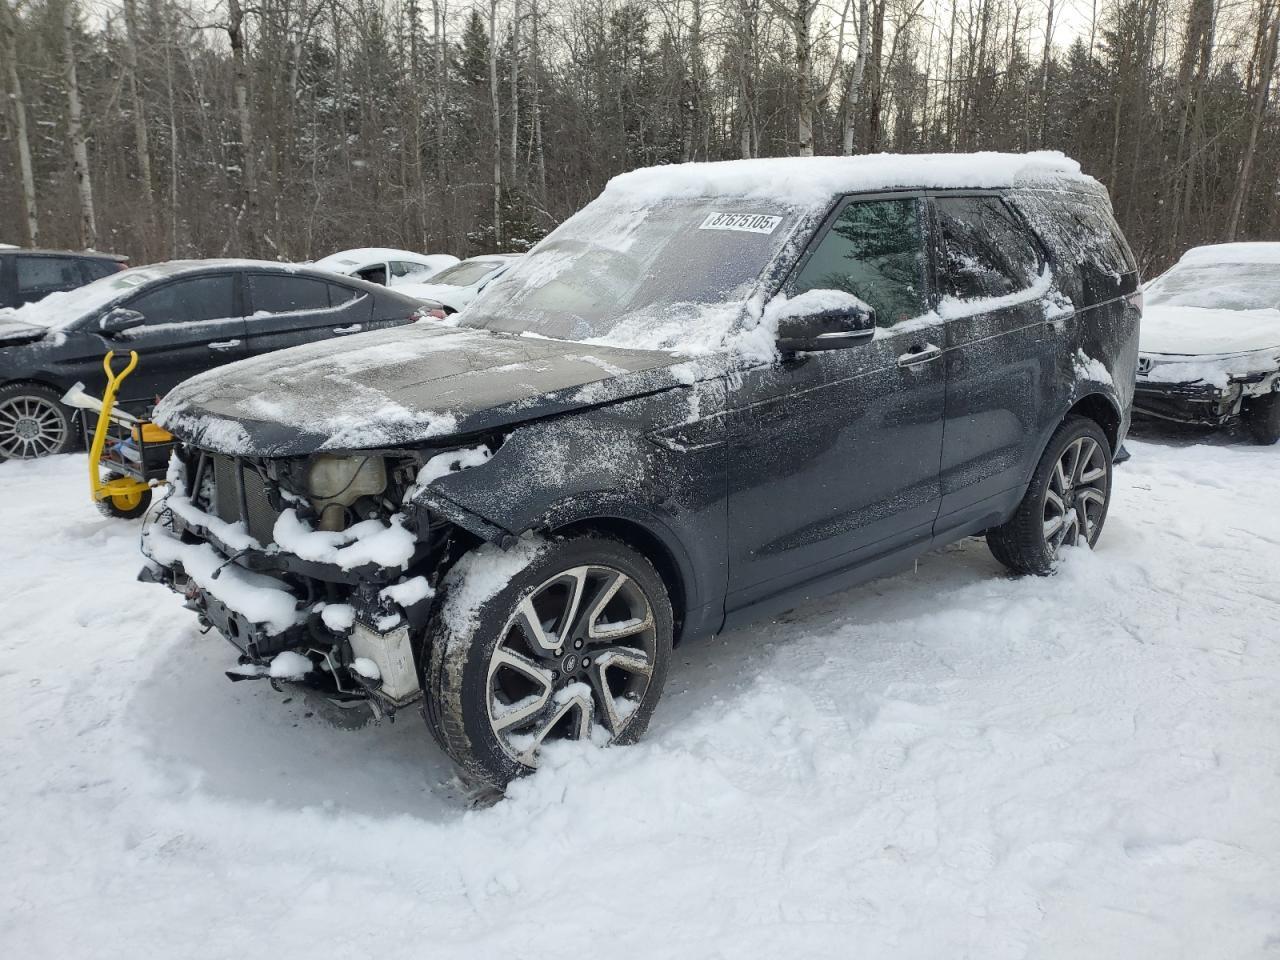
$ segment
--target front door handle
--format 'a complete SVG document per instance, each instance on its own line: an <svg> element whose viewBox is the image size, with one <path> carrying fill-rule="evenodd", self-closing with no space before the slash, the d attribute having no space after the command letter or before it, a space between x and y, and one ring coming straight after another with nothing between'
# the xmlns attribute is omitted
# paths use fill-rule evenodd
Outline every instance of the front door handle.
<svg viewBox="0 0 1280 960"><path fill-rule="evenodd" d="M900 356L897 361L899 367L910 368L928 362L941 356L943 350L937 345L927 343L922 345L918 345Z"/></svg>
<svg viewBox="0 0 1280 960"><path fill-rule="evenodd" d="M208 344L209 349L217 351L225 351L233 349L240 346L242 341L238 339L232 339L232 340L212 342Z"/></svg>

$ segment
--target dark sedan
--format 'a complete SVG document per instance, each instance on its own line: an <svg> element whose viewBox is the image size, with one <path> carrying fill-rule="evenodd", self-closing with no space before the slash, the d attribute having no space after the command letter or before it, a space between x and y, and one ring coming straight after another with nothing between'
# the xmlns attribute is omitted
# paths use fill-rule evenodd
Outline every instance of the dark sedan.
<svg viewBox="0 0 1280 960"><path fill-rule="evenodd" d="M77 380L99 394L103 385L102 356L109 350L139 352L140 364L124 385L121 404L133 413L144 413L174 385L201 371L232 361L318 340L409 323L419 317L419 302L385 287L308 269L260 261L174 261L118 272L72 291L52 294L41 301L0 314L0 459L37 457L63 452L77 441L70 412L58 399Z"/></svg>

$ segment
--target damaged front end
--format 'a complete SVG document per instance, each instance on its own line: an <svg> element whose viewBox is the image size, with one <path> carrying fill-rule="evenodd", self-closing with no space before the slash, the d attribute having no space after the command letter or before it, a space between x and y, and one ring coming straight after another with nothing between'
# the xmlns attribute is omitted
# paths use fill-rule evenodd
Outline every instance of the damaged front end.
<svg viewBox="0 0 1280 960"><path fill-rule="evenodd" d="M1144 354L1139 356L1134 397L1134 414L1148 418L1204 426L1223 426L1241 413L1242 405L1251 398L1265 396L1280 389L1280 349L1234 354L1195 356Z"/></svg>
<svg viewBox="0 0 1280 960"><path fill-rule="evenodd" d="M233 679L263 678L306 683L344 706L366 700L376 716L391 715L422 697L413 639L421 636L432 611L436 585L450 561L475 538L415 497L425 454L401 450L369 451L350 456L324 454L288 459L237 457L186 447L175 454L170 470L170 494L147 516L141 545L148 562L139 579L160 583L182 595L205 629L216 629L239 650L239 665L227 674Z"/></svg>

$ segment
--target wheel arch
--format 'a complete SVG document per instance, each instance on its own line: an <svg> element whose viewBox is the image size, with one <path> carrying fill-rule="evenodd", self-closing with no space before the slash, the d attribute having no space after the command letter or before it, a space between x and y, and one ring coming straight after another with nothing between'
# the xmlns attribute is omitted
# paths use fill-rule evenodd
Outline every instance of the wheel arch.
<svg viewBox="0 0 1280 960"><path fill-rule="evenodd" d="M1063 420L1073 415L1082 416L1097 423L1108 439L1114 457L1119 445L1121 425L1124 419L1119 406L1113 398L1101 390L1093 390L1076 399L1064 416Z"/></svg>

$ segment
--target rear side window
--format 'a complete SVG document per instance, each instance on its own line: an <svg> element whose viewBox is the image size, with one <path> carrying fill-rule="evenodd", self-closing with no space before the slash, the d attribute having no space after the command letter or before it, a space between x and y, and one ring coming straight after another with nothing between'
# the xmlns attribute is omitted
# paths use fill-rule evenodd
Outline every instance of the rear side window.
<svg viewBox="0 0 1280 960"><path fill-rule="evenodd" d="M840 290L857 296L875 310L878 325L886 327L924 314L926 310L923 281L924 256L918 202L915 198L850 202L845 206L830 229L801 268L793 285L794 295L817 289Z"/></svg>
<svg viewBox="0 0 1280 960"><path fill-rule="evenodd" d="M939 272L939 281L943 295L960 300L974 300L1006 296L1027 289L1037 280L1043 266L1039 247L1010 208L999 197L981 196L977 197L941 197L933 200L937 212L942 259Z"/></svg>
<svg viewBox="0 0 1280 960"><path fill-rule="evenodd" d="M1103 197L1062 192L1034 194L1034 203L1041 212L1036 219L1038 229L1055 252L1057 265L1078 276L1079 294L1087 306L1102 302L1136 290L1136 262ZM1025 210L1028 204L1025 200L1020 202Z"/></svg>
<svg viewBox="0 0 1280 960"><path fill-rule="evenodd" d="M142 314L149 325L196 322L239 317L235 307L234 276L223 274L182 279L144 292L124 305Z"/></svg>
<svg viewBox="0 0 1280 960"><path fill-rule="evenodd" d="M46 256L20 256L16 258L17 270L17 286L19 294L46 294L51 292L71 290L82 285L83 281L76 260L68 257Z"/></svg>
<svg viewBox="0 0 1280 960"><path fill-rule="evenodd" d="M326 309L330 306L330 289L337 286L314 278L269 274L253 274L248 277L252 312L287 313Z"/></svg>

